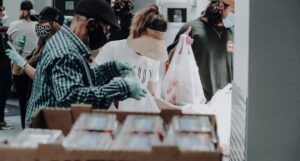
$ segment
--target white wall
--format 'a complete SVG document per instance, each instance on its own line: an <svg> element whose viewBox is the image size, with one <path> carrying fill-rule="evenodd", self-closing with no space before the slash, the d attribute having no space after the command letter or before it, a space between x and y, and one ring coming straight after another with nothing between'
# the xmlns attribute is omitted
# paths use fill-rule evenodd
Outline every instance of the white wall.
<svg viewBox="0 0 300 161"><path fill-rule="evenodd" d="M236 1L235 16L234 42L235 46L234 61L234 81L241 90L241 94L245 99L248 95L248 74L249 52L249 0L243 0L241 1Z"/></svg>
<svg viewBox="0 0 300 161"><path fill-rule="evenodd" d="M5 6L7 15L8 15L8 20L7 24L10 24L11 22L19 19L20 9L20 2L21 4L22 0L3 0L3 5Z"/></svg>
<svg viewBox="0 0 300 161"><path fill-rule="evenodd" d="M23 0L3 0L3 4L6 8L6 11L9 17L7 24L9 24L13 21L18 20L19 18L20 5ZM52 6L52 0L31 0L32 3L33 1L34 10L38 13L46 6Z"/></svg>
<svg viewBox="0 0 300 161"><path fill-rule="evenodd" d="M53 1L51 0L33 0L34 2L34 7L37 13L41 13L40 12L44 7L48 6L52 6L53 5Z"/></svg>

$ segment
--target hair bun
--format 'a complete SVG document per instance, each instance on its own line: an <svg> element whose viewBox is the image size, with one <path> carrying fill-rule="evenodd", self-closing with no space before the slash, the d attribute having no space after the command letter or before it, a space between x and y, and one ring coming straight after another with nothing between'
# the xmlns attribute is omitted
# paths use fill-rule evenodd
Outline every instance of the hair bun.
<svg viewBox="0 0 300 161"><path fill-rule="evenodd" d="M149 11L154 12L156 14L160 14L159 11L158 6L154 4L150 4L152 5L149 5Z"/></svg>

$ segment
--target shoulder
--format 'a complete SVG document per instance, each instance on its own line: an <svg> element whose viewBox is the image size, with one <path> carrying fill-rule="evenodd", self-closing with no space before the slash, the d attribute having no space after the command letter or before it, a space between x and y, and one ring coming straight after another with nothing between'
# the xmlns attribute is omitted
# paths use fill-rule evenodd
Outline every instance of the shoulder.
<svg viewBox="0 0 300 161"><path fill-rule="evenodd" d="M22 22L19 20L15 21L14 21L10 23L9 27L14 27L20 24Z"/></svg>
<svg viewBox="0 0 300 161"><path fill-rule="evenodd" d="M76 50L77 48L67 36L60 32L58 32L52 36L46 44L44 50L45 53L50 55L49 56L53 59L58 58L61 58L72 53L72 52L76 52Z"/></svg>
<svg viewBox="0 0 300 161"><path fill-rule="evenodd" d="M107 43L102 47L104 48L112 48L119 47L121 45L126 44L126 39L122 40L111 41Z"/></svg>

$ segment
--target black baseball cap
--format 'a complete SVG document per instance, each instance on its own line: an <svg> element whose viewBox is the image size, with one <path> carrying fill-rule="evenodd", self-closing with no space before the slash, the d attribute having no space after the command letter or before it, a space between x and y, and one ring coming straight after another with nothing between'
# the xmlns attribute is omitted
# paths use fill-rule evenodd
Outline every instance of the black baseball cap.
<svg viewBox="0 0 300 161"><path fill-rule="evenodd" d="M46 7L42 10L38 16L38 20L41 21L54 21L60 24L61 25L63 24L64 20L64 16L60 10L54 7L48 7L50 6Z"/></svg>
<svg viewBox="0 0 300 161"><path fill-rule="evenodd" d="M76 6L74 11L75 13L76 14L84 16L88 18L93 18L99 21L103 22L115 28L120 30L120 25L119 25L112 8L108 2L104 0L80 0Z"/></svg>
<svg viewBox="0 0 300 161"><path fill-rule="evenodd" d="M29 10L33 9L33 3L32 5L31 1L27 0L23 1L22 1L20 6L20 10Z"/></svg>
<svg viewBox="0 0 300 161"><path fill-rule="evenodd" d="M3 11L5 11L5 7L4 6L0 6L0 12Z"/></svg>

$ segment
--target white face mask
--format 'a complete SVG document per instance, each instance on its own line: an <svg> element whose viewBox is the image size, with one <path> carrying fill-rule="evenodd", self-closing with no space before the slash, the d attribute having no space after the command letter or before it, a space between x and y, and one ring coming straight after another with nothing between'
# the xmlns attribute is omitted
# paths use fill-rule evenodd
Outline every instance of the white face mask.
<svg viewBox="0 0 300 161"><path fill-rule="evenodd" d="M234 13L230 12L229 12L225 18L223 18L223 23L226 28L230 28L234 26Z"/></svg>

